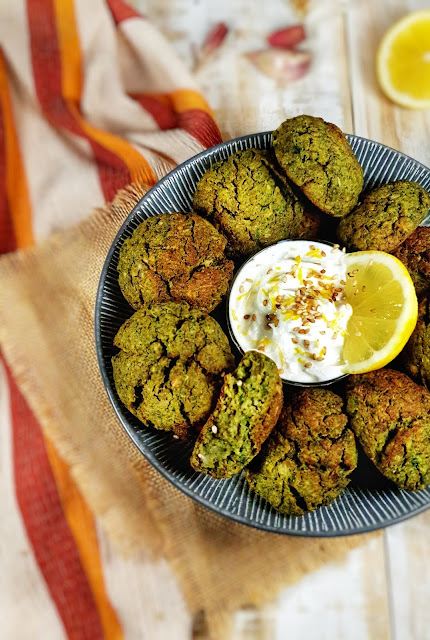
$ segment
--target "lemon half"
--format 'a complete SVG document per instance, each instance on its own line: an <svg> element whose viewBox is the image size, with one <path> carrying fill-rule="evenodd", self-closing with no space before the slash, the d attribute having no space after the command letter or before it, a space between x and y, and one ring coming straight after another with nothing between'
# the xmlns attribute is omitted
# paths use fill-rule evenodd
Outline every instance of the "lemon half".
<svg viewBox="0 0 430 640"><path fill-rule="evenodd" d="M377 51L376 66L378 80L383 91L393 101L408 108L421 109L430 108L430 8L408 14L393 25L384 35Z"/></svg>
<svg viewBox="0 0 430 640"><path fill-rule="evenodd" d="M353 312L348 322L343 351L346 373L362 373L383 367L396 357L405 345L416 325L418 306L414 285L406 268L397 258L384 252L376 251L363 251L346 255L347 275L345 290L346 301L352 306Z"/></svg>

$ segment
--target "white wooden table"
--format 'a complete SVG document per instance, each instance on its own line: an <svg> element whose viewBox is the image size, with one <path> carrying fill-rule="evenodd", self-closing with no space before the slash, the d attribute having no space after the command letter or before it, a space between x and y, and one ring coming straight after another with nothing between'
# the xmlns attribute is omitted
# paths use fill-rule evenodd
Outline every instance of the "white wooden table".
<svg viewBox="0 0 430 640"><path fill-rule="evenodd" d="M430 6L426 0L314 0L305 21L308 37L305 46L313 52L313 64L309 74L288 88L279 87L270 79L257 72L241 53L263 47L265 34L298 20L288 2L280 0L135 0L134 4L161 29L191 69L207 31L218 21L226 22L231 30L224 44L213 58L198 70L196 77L214 111L224 139L275 128L287 117L302 113L316 115L335 123L345 131L373 139L403 151L430 166L430 112L412 112L395 106L385 99L377 86L374 69L375 51L381 35L394 20L409 11ZM350 553L342 564L327 566L307 576L280 594L277 601L259 611L238 611L232 638L288 639L353 640L430 640L430 510L423 514L385 530L383 534ZM104 564L114 572L124 571L130 591L138 591L141 583L151 584L152 601L146 601L139 613L122 611L122 617L130 621L125 630L127 638L176 639L191 640L193 624L175 580L164 562L153 563L145 557L127 563L120 561L100 530L104 548Z"/></svg>

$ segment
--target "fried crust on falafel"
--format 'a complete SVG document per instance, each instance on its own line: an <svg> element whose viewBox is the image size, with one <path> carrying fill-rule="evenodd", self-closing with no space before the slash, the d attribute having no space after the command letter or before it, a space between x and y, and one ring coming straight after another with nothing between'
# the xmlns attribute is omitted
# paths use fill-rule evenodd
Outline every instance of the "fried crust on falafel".
<svg viewBox="0 0 430 640"><path fill-rule="evenodd" d="M407 375L394 370L383 369L349 377L347 385L347 399L346 410L350 418L351 427L359 440L366 454L382 474L403 489L414 491L424 488L430 483L430 394L425 388L414 383Z"/></svg>
<svg viewBox="0 0 430 640"><path fill-rule="evenodd" d="M368 193L361 204L351 213L340 221L337 231L338 240L350 250L378 250L391 252L410 236L426 216L430 205L430 196L419 184L404 180L388 183Z"/></svg>
<svg viewBox="0 0 430 640"><path fill-rule="evenodd" d="M418 308L418 317L416 326L405 347L401 355L405 368L409 375L417 382L424 385L428 388L430 387L430 299L428 294L420 300Z"/></svg>
<svg viewBox="0 0 430 640"><path fill-rule="evenodd" d="M224 252L226 245L226 240L214 227L210 222L192 213L170 213L151 217L138 226L131 237L125 240L121 248L118 262L119 284L124 296L133 308L138 309L146 304L176 300L185 300L193 307L208 312L215 308L227 291L233 272L233 262L226 259Z"/></svg>
<svg viewBox="0 0 430 640"><path fill-rule="evenodd" d="M203 176L197 185L194 197L193 205L196 211L208 217L220 231L225 234L229 242L229 250L232 255L249 255L266 246L283 239L294 237L303 214L303 207L294 194L284 176L280 174L268 151L250 149L232 154L229 158L216 162Z"/></svg>
<svg viewBox="0 0 430 640"><path fill-rule="evenodd" d="M342 131L336 125L324 121L323 119L305 115L301 115L284 121L273 133L273 145L278 162L288 177L317 208L333 217L342 217L349 213L356 205L363 186L363 171Z"/></svg>
<svg viewBox="0 0 430 640"><path fill-rule="evenodd" d="M430 227L418 227L407 239L392 252L406 267L410 274L415 286L416 292L419 297L429 291L430 287Z"/></svg>
<svg viewBox="0 0 430 640"><path fill-rule="evenodd" d="M155 304L137 311L120 328L113 343L121 350L112 359L114 381L118 395L123 403L143 424L175 433L184 438L192 427L197 427L204 423L215 405L222 382L222 375L233 368L234 361L227 338L218 323L211 317L199 311L191 309L186 303L169 302L162 304Z"/></svg>
<svg viewBox="0 0 430 640"><path fill-rule="evenodd" d="M277 425L261 451L245 471L246 478L251 488L281 513L297 516L332 502L349 483L349 475L357 465L357 450L353 433L347 426L347 416L342 412L343 402L341 398L329 390L315 388L304 390L294 394L290 402L286 402Z"/></svg>

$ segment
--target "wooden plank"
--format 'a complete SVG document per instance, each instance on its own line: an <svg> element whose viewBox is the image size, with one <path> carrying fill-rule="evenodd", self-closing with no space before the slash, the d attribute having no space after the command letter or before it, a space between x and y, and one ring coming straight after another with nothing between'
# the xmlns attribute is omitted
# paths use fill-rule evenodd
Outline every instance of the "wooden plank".
<svg viewBox="0 0 430 640"><path fill-rule="evenodd" d="M385 535L386 551L390 585L391 615L394 632L393 640L428 640L430 636L430 608L428 604L430 593L430 511L428 511L405 522L387 529Z"/></svg>

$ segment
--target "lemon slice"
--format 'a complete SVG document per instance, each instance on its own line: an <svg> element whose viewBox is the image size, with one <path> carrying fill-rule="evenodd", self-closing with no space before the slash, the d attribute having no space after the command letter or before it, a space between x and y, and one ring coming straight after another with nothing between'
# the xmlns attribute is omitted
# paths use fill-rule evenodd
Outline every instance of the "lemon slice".
<svg viewBox="0 0 430 640"><path fill-rule="evenodd" d="M403 348L416 325L418 306L414 285L406 268L397 258L384 252L374 251L363 251L346 255L347 273L345 292L346 301L352 306L353 312L348 322L343 351L346 373L362 373L383 367L397 356Z"/></svg>
<svg viewBox="0 0 430 640"><path fill-rule="evenodd" d="M393 25L384 35L377 51L376 66L378 80L384 93L395 102L403 106L416 109L424 108L430 108L430 8L408 14Z"/></svg>

